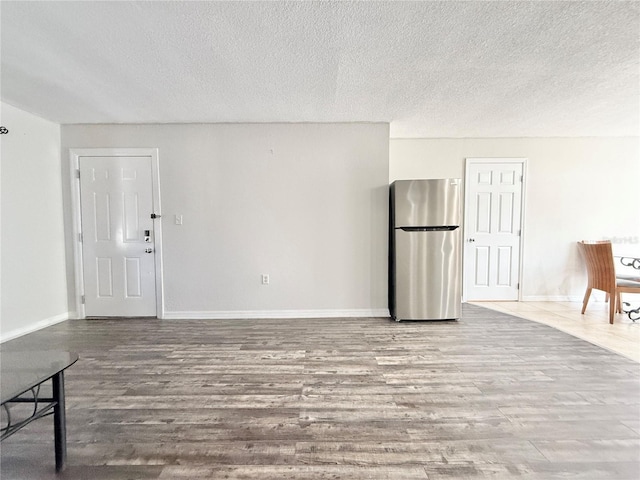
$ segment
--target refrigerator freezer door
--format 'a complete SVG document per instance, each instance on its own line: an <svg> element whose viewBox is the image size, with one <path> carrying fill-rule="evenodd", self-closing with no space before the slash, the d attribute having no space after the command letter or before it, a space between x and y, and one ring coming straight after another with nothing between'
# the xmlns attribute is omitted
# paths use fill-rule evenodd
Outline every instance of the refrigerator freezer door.
<svg viewBox="0 0 640 480"><path fill-rule="evenodd" d="M401 180L393 182L394 227L413 226L428 226L449 225L456 226L460 225L460 179L438 179L434 180Z"/></svg>
<svg viewBox="0 0 640 480"><path fill-rule="evenodd" d="M459 319L461 312L461 261L460 248L461 232L459 228L451 231L405 231L401 229L395 229L395 316L396 320L428 320Z"/></svg>

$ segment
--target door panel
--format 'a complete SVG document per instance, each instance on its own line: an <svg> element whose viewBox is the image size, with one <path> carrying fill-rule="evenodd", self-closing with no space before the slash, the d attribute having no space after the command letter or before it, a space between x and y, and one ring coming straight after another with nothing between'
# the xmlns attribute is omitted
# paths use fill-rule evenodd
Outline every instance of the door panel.
<svg viewBox="0 0 640 480"><path fill-rule="evenodd" d="M142 233L139 227L139 215L141 214L138 199L138 193L123 193L123 218L124 229L123 242L140 242L142 235Z"/></svg>
<svg viewBox="0 0 640 480"><path fill-rule="evenodd" d="M479 193L477 196L477 202L475 212L476 220L476 224L475 231L478 233L490 233L491 207L491 195L484 193Z"/></svg>
<svg viewBox="0 0 640 480"><path fill-rule="evenodd" d="M505 246L501 246L497 248L498 267L497 265L497 280L496 282L498 286L509 287L511 284L511 272L512 262L511 255L512 251L511 247Z"/></svg>
<svg viewBox="0 0 640 480"><path fill-rule="evenodd" d="M475 285L482 286L489 286L489 268L490 270L489 261L489 249L486 247L477 247L475 250Z"/></svg>
<svg viewBox="0 0 640 480"><path fill-rule="evenodd" d="M126 297L141 297L142 293L141 279L142 279L141 263L139 258L125 258L125 276L126 284L125 293Z"/></svg>
<svg viewBox="0 0 640 480"><path fill-rule="evenodd" d="M100 258L96 258L97 270L97 296L101 298L109 297L113 297L113 284L112 263L111 258Z"/></svg>
<svg viewBox="0 0 640 480"><path fill-rule="evenodd" d="M83 157L79 157L81 216L83 239L83 266L86 316L156 316L155 266L153 236L150 234L150 242L145 242L145 230L153 231L153 222L149 215L153 212L153 200L150 157Z"/></svg>
<svg viewBox="0 0 640 480"><path fill-rule="evenodd" d="M500 193L499 196L500 203L498 220L499 224L498 229L498 233L513 233L514 229L513 227L514 213L513 209L514 205L514 196L512 192Z"/></svg>
<svg viewBox="0 0 640 480"><path fill-rule="evenodd" d="M92 192L93 212L92 222L88 221L86 227L93 226L96 240L103 241L111 241L111 227L110 222L111 218L110 209L111 200L108 193L100 193Z"/></svg>
<svg viewBox="0 0 640 480"><path fill-rule="evenodd" d="M467 195L464 252L464 284L466 300L517 300L520 257L520 238L523 162L503 163L471 163L467 170Z"/></svg>

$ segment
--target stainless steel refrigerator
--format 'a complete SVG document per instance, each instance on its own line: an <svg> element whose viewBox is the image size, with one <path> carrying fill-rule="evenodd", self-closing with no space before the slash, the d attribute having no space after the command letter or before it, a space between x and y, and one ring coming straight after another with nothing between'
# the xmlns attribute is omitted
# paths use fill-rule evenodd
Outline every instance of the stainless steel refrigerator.
<svg viewBox="0 0 640 480"><path fill-rule="evenodd" d="M389 304L391 315L395 320L434 320L459 319L461 311L461 219L460 179L434 179L430 180L401 180L393 182L390 187L390 205Z"/></svg>

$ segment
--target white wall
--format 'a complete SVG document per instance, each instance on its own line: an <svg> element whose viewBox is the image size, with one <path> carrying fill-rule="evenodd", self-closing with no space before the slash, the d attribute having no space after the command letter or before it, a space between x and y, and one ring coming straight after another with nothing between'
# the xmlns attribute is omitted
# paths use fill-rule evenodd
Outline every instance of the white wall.
<svg viewBox="0 0 640 480"><path fill-rule="evenodd" d="M9 339L68 318L67 295L65 267L65 246L60 161L60 126L5 104L0 104L2 125L9 129L9 133L0 137L1 147L1 278L0 339L4 341Z"/></svg>
<svg viewBox="0 0 640 480"><path fill-rule="evenodd" d="M528 157L528 177L526 183L526 200L522 294L524 300L541 300L582 299L586 283L586 275L575 245L576 241L587 239L611 239L614 244L614 253L639 255L640 251L640 202L638 198L640 173L640 155L639 138L531 138L509 139L396 139L390 141L390 181L405 178L431 178L464 177L466 157Z"/></svg>
<svg viewBox="0 0 640 480"><path fill-rule="evenodd" d="M68 148L117 147L159 147L163 231L165 306L168 318L272 316L384 315L387 311L387 201L389 136L387 124L183 124L179 125L70 125L62 127L62 158L68 157ZM270 275L270 286L260 285L260 276L263 272ZM183 215L183 226L174 225L175 214ZM73 272L69 271L69 287L74 286Z"/></svg>

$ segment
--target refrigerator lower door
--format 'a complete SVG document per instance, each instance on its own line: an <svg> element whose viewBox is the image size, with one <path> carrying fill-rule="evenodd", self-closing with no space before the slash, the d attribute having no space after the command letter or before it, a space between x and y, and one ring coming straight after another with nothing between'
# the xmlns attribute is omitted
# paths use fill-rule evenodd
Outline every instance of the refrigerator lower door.
<svg viewBox="0 0 640 480"><path fill-rule="evenodd" d="M395 320L439 320L460 318L461 310L461 233L459 228L452 231L406 231L395 228Z"/></svg>

